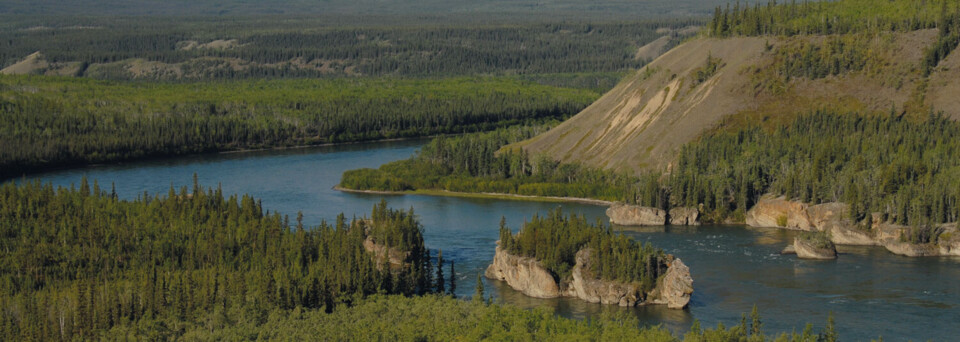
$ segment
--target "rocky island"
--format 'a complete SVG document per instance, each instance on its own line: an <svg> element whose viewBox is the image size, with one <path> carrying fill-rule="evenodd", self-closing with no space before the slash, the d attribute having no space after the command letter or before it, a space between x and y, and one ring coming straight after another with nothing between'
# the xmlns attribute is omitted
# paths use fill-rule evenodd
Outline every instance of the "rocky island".
<svg viewBox="0 0 960 342"><path fill-rule="evenodd" d="M837 258L837 251L834 243L830 240L829 235L824 232L805 232L795 237L793 246L795 252L800 259L831 260Z"/></svg>
<svg viewBox="0 0 960 342"><path fill-rule="evenodd" d="M681 207L673 208L668 211L661 209L650 207L617 203L607 208L606 213L610 220L614 224L628 226L642 226L673 225L688 225L693 226L700 225L699 218L699 210L696 208L689 208Z"/></svg>
<svg viewBox="0 0 960 342"><path fill-rule="evenodd" d="M854 222L849 213L849 204L835 202L812 205L769 194L764 196L746 213L745 224L754 227L771 227L825 233L831 243L842 245L871 245L882 246L891 252L900 255L913 257L932 256L960 256L960 234L957 234L957 223L952 223L921 227L913 227L894 223L896 218L886 217L879 213L873 213L862 221ZM794 247L799 257L802 247L795 243Z"/></svg>
<svg viewBox="0 0 960 342"><path fill-rule="evenodd" d="M532 297L541 298L574 297L588 302L626 306L661 304L673 309L682 309L689 303L693 288L689 268L679 259L649 245L641 246L635 241L620 235L616 235L601 227L587 224L582 217L564 217L555 212L545 217L536 217L515 235L505 227L501 226L501 235L493 261L484 274L487 278L504 281L512 288Z"/></svg>

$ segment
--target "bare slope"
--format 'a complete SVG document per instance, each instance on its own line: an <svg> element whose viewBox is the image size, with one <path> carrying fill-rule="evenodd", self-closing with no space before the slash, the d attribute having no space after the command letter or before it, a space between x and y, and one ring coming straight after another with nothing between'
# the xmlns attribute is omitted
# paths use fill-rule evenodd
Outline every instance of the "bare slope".
<svg viewBox="0 0 960 342"><path fill-rule="evenodd" d="M21 61L0 70L0 73L8 75L17 75L34 73L38 70L47 68L49 64L43 57L39 51L37 51L27 56Z"/></svg>
<svg viewBox="0 0 960 342"><path fill-rule="evenodd" d="M580 162L593 166L636 173L648 168L667 169L680 147L722 123L740 120L775 120L823 107L830 107L868 112L889 112L892 107L900 111L906 106L931 106L960 118L960 103L955 80L960 79L960 56L954 54L932 75L926 88L921 87L919 69L923 48L930 45L936 36L935 29L906 33L889 34L867 42L868 59L864 69L813 80L795 77L787 81L777 74L778 51L804 43L824 41L825 37L811 36L782 39L773 37L717 39L697 39L674 48L631 76L579 114L546 133L511 147L521 147L532 153L544 153L563 162ZM697 71L706 67L708 55L721 61L718 70L701 83L697 81Z"/></svg>

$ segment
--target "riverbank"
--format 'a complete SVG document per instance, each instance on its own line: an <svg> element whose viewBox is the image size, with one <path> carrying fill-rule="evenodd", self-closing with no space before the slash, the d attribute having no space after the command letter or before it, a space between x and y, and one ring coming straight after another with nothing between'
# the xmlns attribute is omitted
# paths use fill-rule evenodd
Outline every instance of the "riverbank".
<svg viewBox="0 0 960 342"><path fill-rule="evenodd" d="M372 194L391 195L420 195L450 197L465 198L488 199L524 201L544 202L567 203L578 203L602 206L611 206L615 202L587 198L546 196L540 196L500 193L480 193L458 192L443 190L427 189L423 189L408 191L388 191L366 190L359 190L343 188L338 185L333 187L333 190L350 193Z"/></svg>

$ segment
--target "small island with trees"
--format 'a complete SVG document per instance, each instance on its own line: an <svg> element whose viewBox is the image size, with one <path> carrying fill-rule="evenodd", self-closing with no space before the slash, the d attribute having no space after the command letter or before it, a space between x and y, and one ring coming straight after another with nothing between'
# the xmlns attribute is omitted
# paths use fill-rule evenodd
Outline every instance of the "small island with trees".
<svg viewBox="0 0 960 342"><path fill-rule="evenodd" d="M575 215L565 216L561 209L556 209L543 216L534 216L516 235L501 221L500 238L494 259L484 274L489 278L505 281L513 288L529 296L541 298L574 297L593 303L614 304L629 306L652 304L666 304L669 308L682 309L688 304L693 290L689 268L679 259L648 243L644 245L623 235L614 233L609 226L605 227L601 224L589 224L584 217Z"/></svg>

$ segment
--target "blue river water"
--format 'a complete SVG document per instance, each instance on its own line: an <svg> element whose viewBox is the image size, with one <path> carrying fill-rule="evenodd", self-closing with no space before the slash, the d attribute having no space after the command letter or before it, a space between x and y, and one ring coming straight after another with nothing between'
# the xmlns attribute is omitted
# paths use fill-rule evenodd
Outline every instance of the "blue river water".
<svg viewBox="0 0 960 342"><path fill-rule="evenodd" d="M808 322L819 328L826 323L829 311L834 313L840 335L845 340L868 340L882 337L887 341L910 340L960 341L960 258L910 258L895 256L878 247L840 247L841 256L836 261L805 261L778 253L793 238L793 232L735 226L670 227L617 227L625 234L642 241L649 241L682 259L692 270L695 292L688 310L671 310L661 306L629 308L591 304L574 299L536 299L523 296L500 282L486 280L486 291L498 301L527 308L546 307L565 317L586 318L608 311L621 311L636 315L643 324L660 325L682 333L696 318L705 327L739 324L742 313L749 313L755 304L762 315L765 333L801 331ZM343 193L333 190L344 170L377 166L411 156L425 141L413 140L281 150L201 155L55 171L27 177L65 186L79 183L84 174L108 190L112 184L122 198L134 198L145 191L165 194L170 187L190 186L195 172L204 186L222 186L225 193L247 193L261 199L266 209L294 216L301 210L308 225L333 220L339 214L364 217L382 197L395 208L414 208L424 226L425 245L432 250L443 249L444 259L456 262L459 297L470 297L474 291L476 277L492 260L501 216L514 231L533 216L557 207L595 219L607 220L604 207L584 204L455 198L414 195L380 195Z"/></svg>

